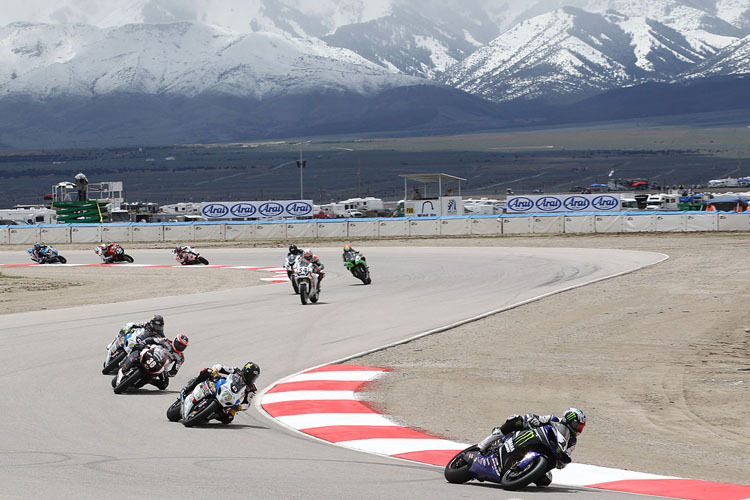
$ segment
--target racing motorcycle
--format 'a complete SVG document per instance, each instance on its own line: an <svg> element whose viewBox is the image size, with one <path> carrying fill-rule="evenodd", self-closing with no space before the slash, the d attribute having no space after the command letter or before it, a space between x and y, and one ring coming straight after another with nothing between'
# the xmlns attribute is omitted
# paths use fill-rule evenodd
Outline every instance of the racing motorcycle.
<svg viewBox="0 0 750 500"><path fill-rule="evenodd" d="M135 261L130 255L126 254L123 248L117 243L114 243L110 245L112 248L112 253L106 254L107 246L98 246L94 249L95 253L101 257L104 263L123 262L127 262L131 263Z"/></svg>
<svg viewBox="0 0 750 500"><path fill-rule="evenodd" d="M180 421L187 427L191 427L204 424L213 419L221 420L225 413L237 411L244 396L245 383L238 374L233 373L215 381L209 379L197 385L192 392L186 395L182 393L168 409L166 413L168 420L175 422Z"/></svg>
<svg viewBox="0 0 750 500"><path fill-rule="evenodd" d="M360 252L348 251L346 253L344 263L346 267L352 274L356 278L361 280L363 284L367 285L371 283L371 280L368 266L365 258Z"/></svg>
<svg viewBox="0 0 750 500"><path fill-rule="evenodd" d="M107 375L117 370L117 369L130 352L135 345L140 339L141 334L145 333L145 330L141 328L127 330L124 334L119 333L107 347L107 355L103 365L102 374Z"/></svg>
<svg viewBox="0 0 750 500"><path fill-rule="evenodd" d="M567 438L553 425L546 425L536 428L517 431L507 437L484 454L480 453L478 445L474 445L458 453L445 467L444 474L447 482L461 484L473 479L501 484L504 489L515 490L523 488L531 483L539 480L549 471L556 467L559 461L557 450L565 449Z"/></svg>
<svg viewBox="0 0 750 500"><path fill-rule="evenodd" d="M160 374L164 369L170 359L169 354L166 348L160 345L154 345L139 352L135 351L130 353L127 359L119 369L117 374L113 379L112 383L115 394L121 394L131 387L139 388L146 384L154 377Z"/></svg>
<svg viewBox="0 0 750 500"><path fill-rule="evenodd" d="M177 253L174 249L173 252L175 255L175 259L182 265L192 265L199 264L208 265L209 261L201 256L198 252L186 250Z"/></svg>
<svg viewBox="0 0 750 500"><path fill-rule="evenodd" d="M30 248L26 251L29 253L32 260L40 264L50 263L60 263L64 264L67 262L66 258L59 254L57 250L50 246L44 246L41 250L41 258L36 257L33 253L34 248Z"/></svg>
<svg viewBox="0 0 750 500"><path fill-rule="evenodd" d="M300 298L302 305L306 305L308 300L313 303L317 302L319 298L318 279L318 275L312 263L302 259L298 259L295 267L294 276L294 281L296 282Z"/></svg>
<svg viewBox="0 0 750 500"><path fill-rule="evenodd" d="M288 278L290 281L294 290L295 294L298 294L299 292L298 286L296 281L294 278L294 266L299 256L294 254L289 254L285 259L284 263L284 267L287 273Z"/></svg>

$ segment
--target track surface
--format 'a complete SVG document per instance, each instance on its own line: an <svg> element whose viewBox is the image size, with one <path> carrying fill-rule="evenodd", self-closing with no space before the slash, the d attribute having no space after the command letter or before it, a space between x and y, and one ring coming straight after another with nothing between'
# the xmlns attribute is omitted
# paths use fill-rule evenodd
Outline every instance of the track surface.
<svg viewBox="0 0 750 500"><path fill-rule="evenodd" d="M364 287L343 269L338 249L323 249L318 253L328 268L319 305L302 306L288 284L275 284L200 294L152 298L146 290L123 290L124 302L2 316L0 321L2 398L0 404L0 498L175 498L210 498L249 493L252 498L323 498L328 499L375 498L542 498L629 498L633 495L567 488L512 493L484 484L454 486L444 482L440 469L360 453L309 440L272 422L253 409L239 415L232 425L190 429L167 421L164 414L179 388L200 369L215 362L238 365L250 359L262 365L260 388L290 374L547 293L658 262L665 257L661 254L607 250L475 248L367 248L374 284ZM165 315L168 335L185 332L191 340L186 363L166 393L148 389L120 396L113 395L108 378L99 374L106 346L122 324L158 313ZM213 265L273 265L283 262L284 250L254 249L213 249L204 253ZM133 251L137 263L171 264L171 255L165 250ZM194 273L197 281L203 272L243 272L192 267L163 270L159 272ZM90 251L63 252L69 263L92 263ZM26 263L25 252L2 252L2 263ZM488 428L496 423L496 416L487 415Z"/></svg>

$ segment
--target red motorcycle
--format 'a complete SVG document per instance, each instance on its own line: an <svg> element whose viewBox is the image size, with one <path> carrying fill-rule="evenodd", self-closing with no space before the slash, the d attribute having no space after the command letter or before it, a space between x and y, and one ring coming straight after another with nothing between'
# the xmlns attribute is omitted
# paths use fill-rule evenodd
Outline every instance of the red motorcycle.
<svg viewBox="0 0 750 500"><path fill-rule="evenodd" d="M204 258L197 252L193 249L189 247L176 247L173 251L176 260L182 265L189 265L200 264L207 265L209 264L208 260Z"/></svg>

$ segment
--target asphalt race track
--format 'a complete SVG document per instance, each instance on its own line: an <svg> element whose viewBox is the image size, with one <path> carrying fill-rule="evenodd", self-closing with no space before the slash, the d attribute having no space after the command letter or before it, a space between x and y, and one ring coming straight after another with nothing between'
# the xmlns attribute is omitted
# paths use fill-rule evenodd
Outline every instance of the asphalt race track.
<svg viewBox="0 0 750 500"><path fill-rule="evenodd" d="M122 303L5 315L0 318L2 398L0 404L0 498L26 499L179 498L336 499L533 498L629 498L633 495L563 487L509 493L486 484L450 485L444 481L441 469L347 450L304 437L272 422L255 409L239 414L231 426L218 424L189 429L166 420L165 411L184 382L215 361L237 366L251 359L261 365L260 389L290 374L555 291L660 262L662 254L610 250L494 248L364 248L372 271L373 285L363 286L342 267L339 249L327 248L317 252L328 269L319 304L302 306L289 284L273 284L201 294L149 297L149 290L124 290ZM113 394L109 378L100 374L107 344L126 321L146 319L156 312L165 315L167 336L182 332L191 337L185 364L166 392L147 389L119 396ZM286 249L206 249L203 254L215 265L281 266ZM138 264L174 264L169 250L132 250ZM161 273L193 273L198 281L203 273L248 272L234 269L210 269L201 266L157 270ZM95 256L89 251L62 251L70 263L95 263ZM2 263L28 263L26 252L2 252ZM488 414L488 429L497 422Z"/></svg>

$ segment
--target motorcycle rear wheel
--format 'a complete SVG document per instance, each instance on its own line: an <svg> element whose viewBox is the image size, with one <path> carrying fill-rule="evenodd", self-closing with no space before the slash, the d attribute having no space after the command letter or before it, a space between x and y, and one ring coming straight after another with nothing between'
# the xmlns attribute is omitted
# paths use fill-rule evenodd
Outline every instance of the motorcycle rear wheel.
<svg viewBox="0 0 750 500"><path fill-rule="evenodd" d="M460 452L452 458L450 462L446 466L444 472L445 479L449 482L455 484L462 484L473 478L473 477L469 470L472 464L465 459L464 453L472 451L478 451L478 446L474 445Z"/></svg>
<svg viewBox="0 0 750 500"><path fill-rule="evenodd" d="M211 416L219 410L220 406L218 401L214 400L209 403L206 407L194 414L189 415L185 417L182 423L187 427L191 427L207 423Z"/></svg>
<svg viewBox="0 0 750 500"><path fill-rule="evenodd" d="M140 370L136 369L121 380L120 383L115 385L114 390L114 394L121 394L134 385L140 380L141 376Z"/></svg>
<svg viewBox="0 0 750 500"><path fill-rule="evenodd" d="M105 363L102 370L102 374L107 375L112 373L113 369L117 368L124 359L126 355L125 351L120 353L111 358L110 359L109 363Z"/></svg>
<svg viewBox="0 0 750 500"><path fill-rule="evenodd" d="M549 461L546 456L540 455L535 457L533 462L522 471L515 470L515 467L522 457L522 456L507 470L503 474L501 478L502 487L507 490L517 490L523 488L538 479L548 471L549 467Z"/></svg>

